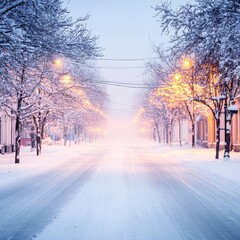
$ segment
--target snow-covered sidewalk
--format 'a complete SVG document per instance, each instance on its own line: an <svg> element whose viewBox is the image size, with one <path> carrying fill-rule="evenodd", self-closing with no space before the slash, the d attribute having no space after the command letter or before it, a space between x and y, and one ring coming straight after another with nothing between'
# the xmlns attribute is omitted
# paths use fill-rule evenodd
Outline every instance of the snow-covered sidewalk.
<svg viewBox="0 0 240 240"><path fill-rule="evenodd" d="M177 163L183 164L186 166L194 168L200 171L205 171L206 173L213 174L219 177L235 182L236 184L240 184L240 152L230 152L230 157L231 157L230 161L223 161L223 151L220 151L220 155L218 160L215 159L215 149L209 149L198 147L193 149L188 145L184 145L183 147L175 146L171 147L167 146L158 146L154 148L155 152L161 152L171 161Z"/></svg>
<svg viewBox="0 0 240 240"><path fill-rule="evenodd" d="M71 146L63 146L63 144L59 145L43 145L42 155L36 156L35 150L32 152L30 147L21 147L20 162L19 164L14 164L14 153L2 155L0 155L0 188L23 180L42 173L49 170L54 168L57 166L78 156L78 157L94 149L97 144L92 144L83 142L79 145L71 144Z"/></svg>

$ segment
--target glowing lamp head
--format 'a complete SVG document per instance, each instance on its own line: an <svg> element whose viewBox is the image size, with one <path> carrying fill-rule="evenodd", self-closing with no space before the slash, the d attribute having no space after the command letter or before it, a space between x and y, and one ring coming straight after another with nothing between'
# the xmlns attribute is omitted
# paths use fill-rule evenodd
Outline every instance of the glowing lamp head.
<svg viewBox="0 0 240 240"><path fill-rule="evenodd" d="M182 62L182 64L185 69L188 69L192 67L192 63L190 59L186 58L184 58Z"/></svg>
<svg viewBox="0 0 240 240"><path fill-rule="evenodd" d="M90 101L89 100L85 100L85 104L89 106L90 105Z"/></svg>
<svg viewBox="0 0 240 240"><path fill-rule="evenodd" d="M61 59L57 59L55 60L54 61L54 65L57 67L62 67L63 63Z"/></svg>
<svg viewBox="0 0 240 240"><path fill-rule="evenodd" d="M179 74L174 74L174 79L178 81L181 79L181 75Z"/></svg>
<svg viewBox="0 0 240 240"><path fill-rule="evenodd" d="M71 76L67 75L64 75L62 79L62 82L65 84L69 84L71 81Z"/></svg>

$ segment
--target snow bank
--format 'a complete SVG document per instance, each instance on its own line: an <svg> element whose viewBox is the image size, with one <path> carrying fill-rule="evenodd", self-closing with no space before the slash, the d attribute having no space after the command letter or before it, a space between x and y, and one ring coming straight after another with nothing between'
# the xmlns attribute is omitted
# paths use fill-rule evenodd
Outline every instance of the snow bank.
<svg viewBox="0 0 240 240"><path fill-rule="evenodd" d="M87 152L95 145L87 143L81 143L80 145L76 145L72 144L71 146L67 145L68 146L58 145L43 145L42 153L40 156L36 156L36 151L31 151L31 147L21 147L20 164L14 164L14 153L2 155L0 155L0 188L8 186L10 184L14 184L15 182L22 181L35 175L38 175L49 170L50 170L65 161L67 161L75 157L80 155L82 153Z"/></svg>
<svg viewBox="0 0 240 240"><path fill-rule="evenodd" d="M223 151L220 151L220 157L217 161L215 158L215 149L211 148L212 149L204 148L198 146L193 150L190 145L185 145L182 147L176 145L171 147L164 145L155 145L154 150L156 152L162 153L164 156L168 157L169 161L177 164L181 164L187 167L210 174L212 174L225 179L233 182L240 185L240 152L230 152L230 161L224 161L223 157L224 153Z"/></svg>

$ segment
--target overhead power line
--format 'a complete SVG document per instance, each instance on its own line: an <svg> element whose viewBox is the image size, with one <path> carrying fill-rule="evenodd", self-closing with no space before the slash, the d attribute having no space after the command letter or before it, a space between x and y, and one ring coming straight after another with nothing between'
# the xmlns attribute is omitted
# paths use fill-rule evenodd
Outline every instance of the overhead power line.
<svg viewBox="0 0 240 240"><path fill-rule="evenodd" d="M151 89L154 87L137 86L129 85L117 84L109 83L105 83L97 82L100 84L112 86L122 87L129 88L141 88L146 89L151 88Z"/></svg>
<svg viewBox="0 0 240 240"><path fill-rule="evenodd" d="M127 85L142 86L151 86L152 88L153 84L138 83L123 82L108 81L103 81L105 80L101 81L98 81L96 82L107 83L120 84Z"/></svg>
<svg viewBox="0 0 240 240"><path fill-rule="evenodd" d="M92 58L87 60L91 60L104 61L140 61L151 60L155 60L159 59L158 57L155 57L151 58Z"/></svg>
<svg viewBox="0 0 240 240"><path fill-rule="evenodd" d="M158 86L151 84L143 84L131 83L121 82L105 81L96 81L96 83L106 85L119 87L130 88L134 88L149 89L153 89L158 88ZM167 87L162 85L161 87Z"/></svg>
<svg viewBox="0 0 240 240"><path fill-rule="evenodd" d="M95 66L90 68L104 69L140 69L147 68L143 66L129 67L120 66L112 67L99 67Z"/></svg>
<svg viewBox="0 0 240 240"><path fill-rule="evenodd" d="M134 108L123 109L109 108L107 108L107 110L112 111L125 112L136 112L134 111L138 110L138 108L132 109Z"/></svg>
<svg viewBox="0 0 240 240"><path fill-rule="evenodd" d="M66 61L66 63L69 63L77 65L85 66L89 68L96 69L146 69L146 66L90 66L89 64L76 62L72 61ZM86 59L86 61L90 60L91 61L120 61L125 62L138 61L155 60L160 58L155 57L157 58L131 58L127 59L115 58L117 59L111 58L94 58Z"/></svg>

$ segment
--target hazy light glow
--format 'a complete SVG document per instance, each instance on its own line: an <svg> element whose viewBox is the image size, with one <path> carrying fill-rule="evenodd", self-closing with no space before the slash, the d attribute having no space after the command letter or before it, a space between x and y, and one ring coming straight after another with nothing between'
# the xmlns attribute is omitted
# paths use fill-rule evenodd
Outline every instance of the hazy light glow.
<svg viewBox="0 0 240 240"><path fill-rule="evenodd" d="M189 69L193 67L193 63L191 59L187 58L184 58L182 62L182 65L184 69Z"/></svg>
<svg viewBox="0 0 240 240"><path fill-rule="evenodd" d="M61 80L63 82L61 83L67 84L67 85L71 83L72 80L70 75L64 75Z"/></svg>
<svg viewBox="0 0 240 240"><path fill-rule="evenodd" d="M180 75L182 74L177 74L179 73L175 74L174 75L174 79L178 81L180 80L182 76Z"/></svg>
<svg viewBox="0 0 240 240"><path fill-rule="evenodd" d="M55 59L53 63L55 67L61 68L63 65L63 63L62 59Z"/></svg>

